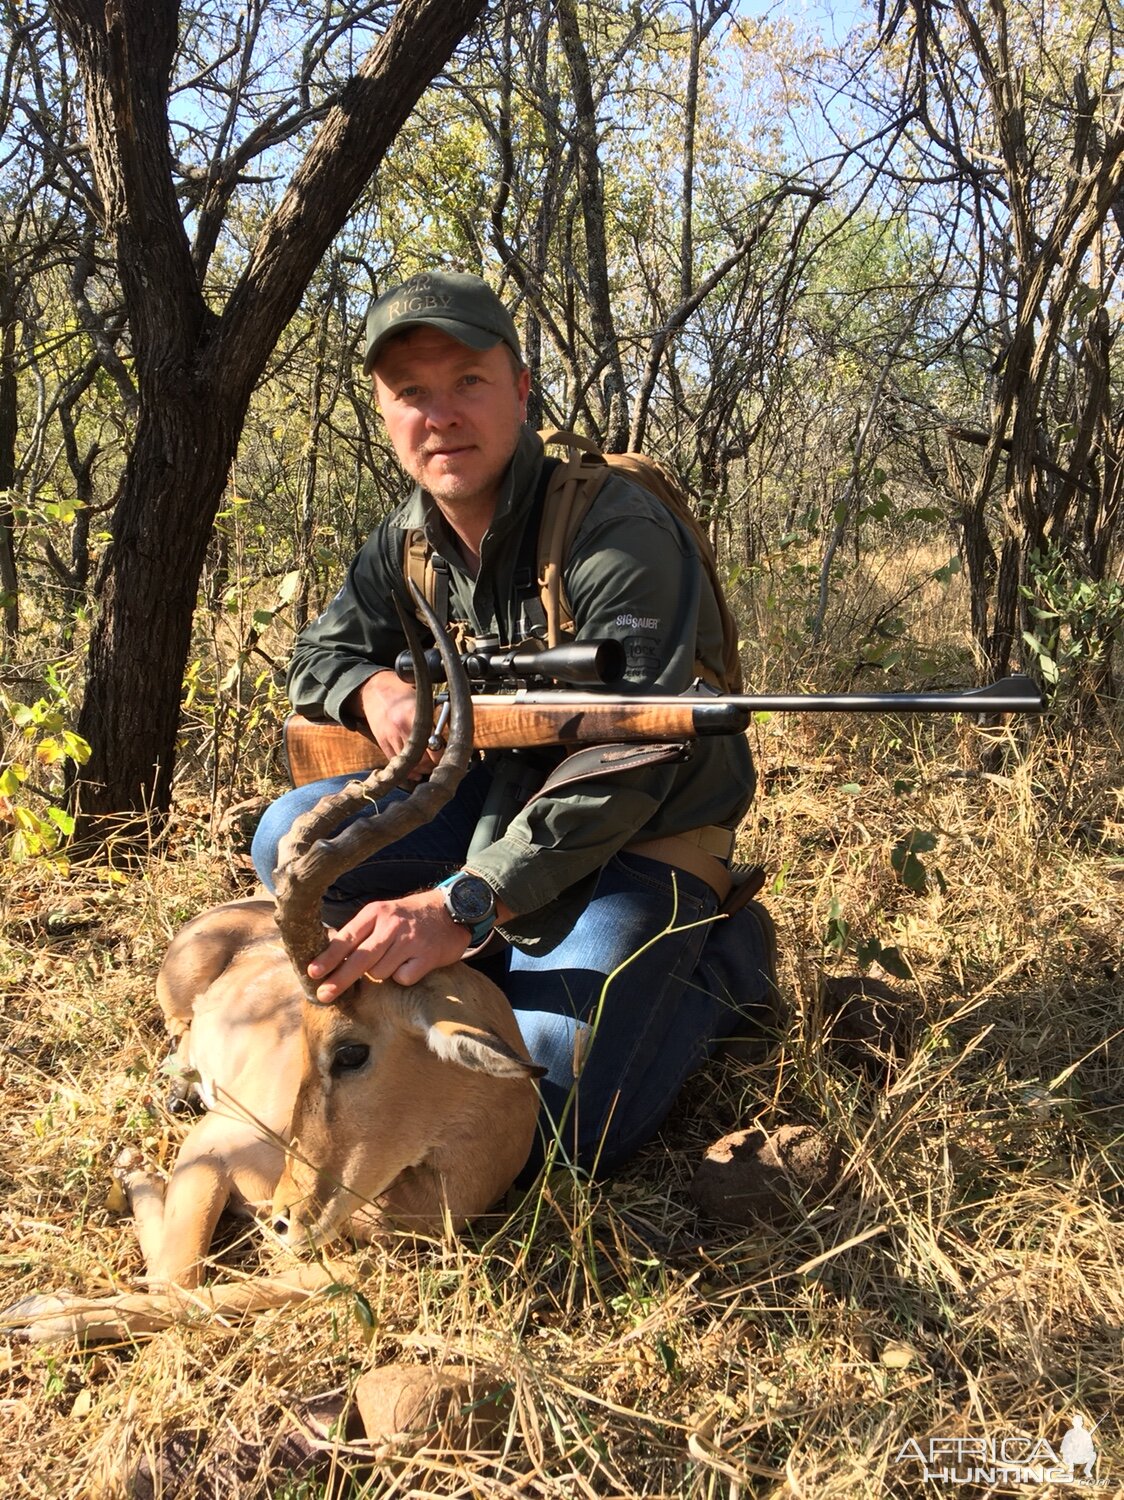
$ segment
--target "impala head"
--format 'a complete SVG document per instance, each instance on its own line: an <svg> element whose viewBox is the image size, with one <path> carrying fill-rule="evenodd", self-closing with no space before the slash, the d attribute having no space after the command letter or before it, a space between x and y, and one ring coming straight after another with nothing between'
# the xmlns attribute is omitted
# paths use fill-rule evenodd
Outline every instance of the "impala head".
<svg viewBox="0 0 1124 1500"><path fill-rule="evenodd" d="M531 1080L542 1072L529 1062L507 1003L491 983L475 971L461 965L433 973L409 989L390 981L363 981L347 1000L305 1016L306 1058L292 1125L294 1138L274 1198L274 1229L297 1249L326 1243L352 1216L383 1215L382 1195L405 1174L426 1174L456 1222L484 1211L511 1185L530 1149L539 1102ZM432 1222L401 1227L439 1228Z"/></svg>
<svg viewBox="0 0 1124 1500"><path fill-rule="evenodd" d="M449 742L431 778L379 816L358 819L338 833L340 823L407 778L427 746L433 720L433 687L411 619L401 614L415 664L416 697L413 733L405 751L384 769L327 797L295 824L282 847L277 877L277 919L283 941L302 985L304 1061L291 1127L291 1149L273 1202L276 1232L297 1247L322 1244L350 1217L379 1209L379 1199L393 1183L399 1205L404 1174L426 1175L456 1220L482 1212L509 1187L529 1153L539 1106L532 1080L543 1072L531 1064L505 996L488 980L463 964L433 972L415 986L363 979L335 1004L318 1003L306 966L326 945L319 907L326 890L339 875L431 818L452 796L467 766L472 740L472 699L462 664L422 596L414 593L440 650L451 697Z"/></svg>

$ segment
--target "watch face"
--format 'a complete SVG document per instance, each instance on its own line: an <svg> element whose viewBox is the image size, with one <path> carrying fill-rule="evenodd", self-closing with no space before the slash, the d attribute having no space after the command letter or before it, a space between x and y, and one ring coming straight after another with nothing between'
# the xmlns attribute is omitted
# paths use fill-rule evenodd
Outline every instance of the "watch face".
<svg viewBox="0 0 1124 1500"><path fill-rule="evenodd" d="M495 900L493 891L485 881L475 876L463 876L449 888L449 903L456 921L471 925L475 925L493 914Z"/></svg>

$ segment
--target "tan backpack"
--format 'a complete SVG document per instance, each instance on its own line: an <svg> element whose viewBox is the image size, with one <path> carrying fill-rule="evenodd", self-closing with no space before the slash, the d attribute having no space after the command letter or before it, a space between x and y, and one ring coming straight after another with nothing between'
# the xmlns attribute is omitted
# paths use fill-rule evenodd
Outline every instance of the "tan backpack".
<svg viewBox="0 0 1124 1500"><path fill-rule="evenodd" d="M724 692L740 692L742 685L738 647L738 630L724 595L710 541L690 507L689 500L669 471L659 462L641 453L604 454L589 440L567 430L549 428L539 434L545 446L559 445L567 449L567 458L553 469L545 494L537 548L539 590L546 621L548 647L553 647L574 634L574 617L563 584L564 565L579 529L604 482L616 471L660 499L693 538L719 609L723 633L722 671L718 676L697 666L700 675ZM440 585L424 530L415 527L406 533L403 564L405 576L413 581L439 615L447 614L447 602L439 599Z"/></svg>

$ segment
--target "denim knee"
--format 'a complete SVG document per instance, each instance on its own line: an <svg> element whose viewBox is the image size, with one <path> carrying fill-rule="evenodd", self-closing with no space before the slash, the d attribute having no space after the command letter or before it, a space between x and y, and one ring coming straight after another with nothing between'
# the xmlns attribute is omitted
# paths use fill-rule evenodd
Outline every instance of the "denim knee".
<svg viewBox="0 0 1124 1500"><path fill-rule="evenodd" d="M303 813L309 810L324 796L347 785L353 778L349 776L340 776L310 783L291 790L275 800L265 810L254 834L251 847L251 858L259 878L271 893L274 889L274 875L278 862L279 845L294 823Z"/></svg>
<svg viewBox="0 0 1124 1500"><path fill-rule="evenodd" d="M254 833L251 848L251 857L259 879L270 891L274 890L274 873L276 869L279 845L282 838L291 826L300 809L290 811L288 805L294 794L289 793L276 800L267 807Z"/></svg>

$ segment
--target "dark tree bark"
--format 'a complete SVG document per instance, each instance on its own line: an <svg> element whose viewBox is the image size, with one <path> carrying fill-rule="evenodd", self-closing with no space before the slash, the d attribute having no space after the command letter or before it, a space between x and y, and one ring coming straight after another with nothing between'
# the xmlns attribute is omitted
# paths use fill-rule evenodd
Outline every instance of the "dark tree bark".
<svg viewBox="0 0 1124 1500"><path fill-rule="evenodd" d="M486 0L401 0L386 31L337 98L258 242L224 310L217 316L207 306L175 196L166 104L179 22L179 0L50 0L78 59L86 95L90 145L106 233L113 238L129 322L139 401L133 444L116 496L111 545L97 579L98 609L90 643L85 695L77 730L92 746L91 759L71 781L79 812L79 839L102 841L118 827L136 830L150 814L160 820L169 808L182 676L207 543L255 384L315 268L423 91L482 12Z"/></svg>

